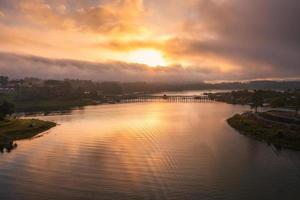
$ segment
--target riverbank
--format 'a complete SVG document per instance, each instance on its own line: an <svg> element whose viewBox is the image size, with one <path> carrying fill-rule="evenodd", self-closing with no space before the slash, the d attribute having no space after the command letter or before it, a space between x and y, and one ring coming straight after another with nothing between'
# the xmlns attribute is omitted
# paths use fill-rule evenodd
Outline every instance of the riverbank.
<svg viewBox="0 0 300 200"><path fill-rule="evenodd" d="M16 102L12 102L14 103L16 108L16 112L48 112L62 110L67 110L71 109L75 107L81 107L96 104L94 103L96 102L91 99L77 99L73 100L48 100L34 101Z"/></svg>
<svg viewBox="0 0 300 200"><path fill-rule="evenodd" d="M0 121L0 151L3 151L3 149L7 149L8 150L14 146L13 141L23 139L27 139L39 134L57 125L54 122L44 121L36 119L11 119L13 120L8 120Z"/></svg>
<svg viewBox="0 0 300 200"><path fill-rule="evenodd" d="M246 135L261 141L264 141L275 146L279 148L287 148L296 150L300 150L300 126L296 124L292 123L287 123L283 121L275 121L274 118L270 119L266 118L270 114L266 112L262 113L257 113L247 112L242 114L237 114L227 120L230 126L234 128L242 134Z"/></svg>

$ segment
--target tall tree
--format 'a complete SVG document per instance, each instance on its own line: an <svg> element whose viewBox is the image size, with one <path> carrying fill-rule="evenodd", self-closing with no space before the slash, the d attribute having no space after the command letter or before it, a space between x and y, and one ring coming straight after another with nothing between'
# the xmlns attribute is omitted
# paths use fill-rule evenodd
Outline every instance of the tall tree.
<svg viewBox="0 0 300 200"><path fill-rule="evenodd" d="M293 96L293 104L295 111L295 115L298 116L300 107L300 91L295 91L294 95Z"/></svg>
<svg viewBox="0 0 300 200"><path fill-rule="evenodd" d="M258 107L263 106L264 100L263 96L263 92L260 90L255 90L252 96L251 106L252 110L253 108L255 109L255 113L257 113Z"/></svg>

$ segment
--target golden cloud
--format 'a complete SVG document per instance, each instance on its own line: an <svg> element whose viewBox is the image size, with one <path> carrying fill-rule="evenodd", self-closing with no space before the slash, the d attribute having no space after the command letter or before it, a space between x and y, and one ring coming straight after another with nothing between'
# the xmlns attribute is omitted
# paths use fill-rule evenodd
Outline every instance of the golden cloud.
<svg viewBox="0 0 300 200"><path fill-rule="evenodd" d="M27 54L51 58L83 60L87 61L100 62L112 61L127 62L141 61L155 57L168 65L182 65L183 69L194 68L221 74L212 77L219 77L223 74L241 77L270 75L279 77L300 76L299 65L300 43L298 22L300 5L298 0L253 0L245 2L240 0L164 0L151 0L147 1L139 0L80 0L74 1L60 0L12 0L0 5L0 40L1 44L0 51ZM135 58L128 59L130 55ZM151 62L140 62L146 64Z"/></svg>
<svg viewBox="0 0 300 200"><path fill-rule="evenodd" d="M107 3L89 7L83 7L75 10L67 9L65 5L60 4L55 7L43 1L37 0L23 1L22 0L19 5L22 12L28 20L32 23L50 28L53 28L82 31L91 31L100 34L105 34L109 33L118 34L126 34L141 33L146 29L142 24L145 13L142 0L122 0L120 1L114 0Z"/></svg>

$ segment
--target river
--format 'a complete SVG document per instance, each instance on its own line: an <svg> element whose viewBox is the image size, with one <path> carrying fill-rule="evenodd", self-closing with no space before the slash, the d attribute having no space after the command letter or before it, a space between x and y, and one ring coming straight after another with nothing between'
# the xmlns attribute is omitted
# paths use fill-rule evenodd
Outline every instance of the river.
<svg viewBox="0 0 300 200"><path fill-rule="evenodd" d="M59 115L43 116L38 118L58 122L58 126L43 134L43 136L28 140L19 141L16 149L9 153L0 154L0 200L70 200L86 200L93 199L116 200L153 200L157 199L192 200L213 200L228 199L232 200L275 199L300 199L300 153L287 150L278 151L273 147L264 143L245 137L227 125L226 119L235 113L244 111L249 107L220 103L137 103L90 106Z"/></svg>

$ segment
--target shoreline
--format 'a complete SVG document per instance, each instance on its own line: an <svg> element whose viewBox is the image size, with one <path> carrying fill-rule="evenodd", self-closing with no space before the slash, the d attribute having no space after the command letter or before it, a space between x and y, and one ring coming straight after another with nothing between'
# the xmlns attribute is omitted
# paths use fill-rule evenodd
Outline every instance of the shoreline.
<svg viewBox="0 0 300 200"><path fill-rule="evenodd" d="M264 118L261 116L266 115L266 112L257 114L258 113L246 112L241 114L236 114L228 119L227 120L228 124L237 131L241 134L245 135L257 140L265 142L274 146L279 149L283 148L295 150L300 151L300 133L299 135L300 127L297 125L291 124L287 124L280 122L272 121Z"/></svg>
<svg viewBox="0 0 300 200"><path fill-rule="evenodd" d="M6 148L7 152L13 149L17 146L14 142L15 141L25 139L29 139L56 126L56 123L48 121L45 121L37 119L11 119L13 120L8 120L0 121L0 152L3 152Z"/></svg>

